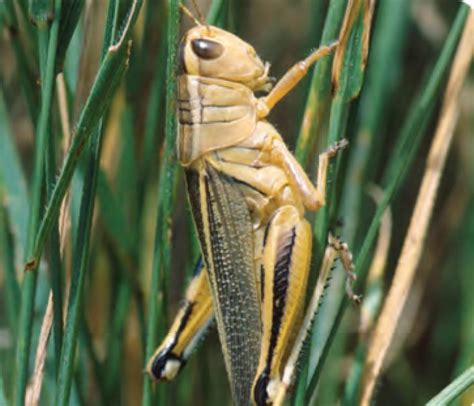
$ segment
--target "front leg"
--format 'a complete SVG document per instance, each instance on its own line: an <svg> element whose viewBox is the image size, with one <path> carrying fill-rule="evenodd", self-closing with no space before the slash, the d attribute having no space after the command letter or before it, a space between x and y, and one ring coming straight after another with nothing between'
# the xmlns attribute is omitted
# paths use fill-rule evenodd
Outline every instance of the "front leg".
<svg viewBox="0 0 474 406"><path fill-rule="evenodd" d="M335 42L327 46L322 46L314 51L306 58L298 62L291 68L284 75L277 83L270 93L266 96L259 99L257 106L257 114L260 119L266 117L274 106L276 104L298 84L303 77L307 74L310 67L320 59L331 54L336 48L339 42Z"/></svg>

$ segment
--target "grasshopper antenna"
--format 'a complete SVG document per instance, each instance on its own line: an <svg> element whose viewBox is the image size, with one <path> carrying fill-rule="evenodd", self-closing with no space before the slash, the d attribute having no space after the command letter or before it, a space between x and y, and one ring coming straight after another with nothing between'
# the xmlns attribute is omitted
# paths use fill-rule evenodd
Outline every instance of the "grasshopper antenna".
<svg viewBox="0 0 474 406"><path fill-rule="evenodd" d="M195 24L199 26L203 25L199 20L195 18L195 17L189 9L182 3L180 3L180 8L182 12L192 20Z"/></svg>
<svg viewBox="0 0 474 406"><path fill-rule="evenodd" d="M203 25L207 26L207 24L204 18L200 8L198 5L196 0L192 0L192 2L193 6L197 13L200 24L198 25Z"/></svg>

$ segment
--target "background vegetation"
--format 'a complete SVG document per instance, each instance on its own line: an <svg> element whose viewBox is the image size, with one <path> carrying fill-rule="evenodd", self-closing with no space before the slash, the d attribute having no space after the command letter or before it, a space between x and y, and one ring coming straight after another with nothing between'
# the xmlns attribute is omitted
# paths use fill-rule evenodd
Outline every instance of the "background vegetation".
<svg viewBox="0 0 474 406"><path fill-rule="evenodd" d="M0 10L0 404L22 404L26 392L29 404L229 404L228 386L216 333L210 332L177 381L155 386L143 373L144 365L175 313L199 253L183 186L182 171L175 162L174 147L176 128L174 109L177 38L191 23L180 19L177 0L163 1L2 0ZM474 327L474 76L469 64L472 56L473 18L465 4L442 0L379 0L371 18L369 1L350 1L352 18L343 23L347 0L252 1L215 0L199 4L210 23L225 27L255 46L261 58L272 62L272 75L278 77L313 48L342 38L337 55L321 61L302 84L275 108L270 117L308 172L314 175L317 153L344 136L351 144L331 170L329 205L314 218L313 285L328 229L340 234L353 250L358 278L356 290L365 296L361 308L345 303L343 271L335 268L300 362L299 378L292 391L291 403L300 404L357 404L371 383L367 369L383 359L384 372L376 381L373 398L377 404L421 404L429 400L466 370L464 375L433 401L435 405L463 393L455 402L468 405L473 403ZM363 38L371 31L367 66ZM444 167L442 154L452 144ZM381 343L391 342L387 354Z"/></svg>

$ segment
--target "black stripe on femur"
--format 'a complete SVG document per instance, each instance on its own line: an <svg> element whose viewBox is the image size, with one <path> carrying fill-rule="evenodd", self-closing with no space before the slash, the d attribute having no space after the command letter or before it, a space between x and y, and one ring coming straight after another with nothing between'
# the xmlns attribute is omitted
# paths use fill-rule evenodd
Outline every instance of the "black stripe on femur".
<svg viewBox="0 0 474 406"><path fill-rule="evenodd" d="M276 261L273 280L273 301L272 324L269 351L267 359L267 366L270 366L280 330L286 302L288 285L289 275L294 244L296 236L296 230L294 226L291 230L286 242L279 251Z"/></svg>
<svg viewBox="0 0 474 406"><path fill-rule="evenodd" d="M180 335L186 326L192 313L195 303L193 302L187 301L186 304L186 308L183 316L178 327L176 334L176 341L178 341Z"/></svg>
<svg viewBox="0 0 474 406"><path fill-rule="evenodd" d="M171 344L161 351L155 358L152 365L151 370L156 379L162 379L164 371L168 362L174 360L180 363L180 371L186 362L186 360L180 354L176 354L172 352L176 345L182 332L186 326L192 313L194 302L186 302L186 308L177 330L174 338Z"/></svg>

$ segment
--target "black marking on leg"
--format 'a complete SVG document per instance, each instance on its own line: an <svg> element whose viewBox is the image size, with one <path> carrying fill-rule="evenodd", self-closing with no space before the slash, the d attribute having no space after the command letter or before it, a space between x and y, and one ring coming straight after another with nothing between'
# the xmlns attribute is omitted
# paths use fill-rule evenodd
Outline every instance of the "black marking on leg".
<svg viewBox="0 0 474 406"><path fill-rule="evenodd" d="M254 391L253 396L255 402L257 406L267 406L268 396L267 388L270 380L268 373L269 371L267 366L258 378L254 387Z"/></svg>
<svg viewBox="0 0 474 406"><path fill-rule="evenodd" d="M175 347L177 342L179 341L179 337L187 324L191 315L194 306L194 302L186 302L186 308L175 335L171 343L156 356L152 364L151 370L153 375L156 379L163 379L163 375L168 361L175 360L180 363L180 372L186 361L183 357L172 352Z"/></svg>
<svg viewBox="0 0 474 406"><path fill-rule="evenodd" d="M168 362L174 360L180 363L178 374L180 372L186 363L186 360L181 357L176 355L177 354L172 353L170 348L167 348L157 355L155 359L152 364L151 371L156 380L160 380L164 379L163 376L166 366Z"/></svg>
<svg viewBox="0 0 474 406"><path fill-rule="evenodd" d="M296 237L296 228L291 229L289 239L287 236L287 242L279 251L275 266L273 284L273 305L272 324L269 351L267 359L267 367L270 367L280 330L286 302L286 297L288 286L289 272L295 239Z"/></svg>

